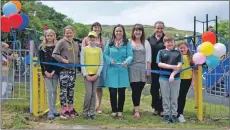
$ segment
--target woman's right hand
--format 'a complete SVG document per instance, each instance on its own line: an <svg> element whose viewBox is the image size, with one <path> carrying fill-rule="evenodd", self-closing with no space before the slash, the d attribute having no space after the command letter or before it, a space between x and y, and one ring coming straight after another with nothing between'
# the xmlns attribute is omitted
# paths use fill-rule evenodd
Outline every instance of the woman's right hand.
<svg viewBox="0 0 230 130"><path fill-rule="evenodd" d="M87 74L86 78L88 81L92 81L92 77L88 75Z"/></svg>
<svg viewBox="0 0 230 130"><path fill-rule="evenodd" d="M115 64L114 60L111 60L111 64Z"/></svg>
<svg viewBox="0 0 230 130"><path fill-rule="evenodd" d="M62 62L68 64L69 62L69 61L63 58L62 57Z"/></svg>

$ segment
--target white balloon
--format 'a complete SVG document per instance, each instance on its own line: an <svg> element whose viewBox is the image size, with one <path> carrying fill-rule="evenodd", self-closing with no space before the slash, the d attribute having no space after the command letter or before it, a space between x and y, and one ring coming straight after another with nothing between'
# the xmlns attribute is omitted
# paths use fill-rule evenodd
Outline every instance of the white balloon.
<svg viewBox="0 0 230 130"><path fill-rule="evenodd" d="M201 44L197 46L197 52L200 52L200 46Z"/></svg>
<svg viewBox="0 0 230 130"><path fill-rule="evenodd" d="M214 51L213 55L218 56L216 57L220 57L223 56L226 52L226 46L224 44L220 43L216 43L215 45L214 43Z"/></svg>

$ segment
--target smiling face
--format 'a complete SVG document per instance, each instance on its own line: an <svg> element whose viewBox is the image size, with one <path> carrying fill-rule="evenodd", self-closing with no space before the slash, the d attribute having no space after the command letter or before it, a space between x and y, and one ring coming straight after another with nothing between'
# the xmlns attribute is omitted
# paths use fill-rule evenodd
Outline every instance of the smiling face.
<svg viewBox="0 0 230 130"><path fill-rule="evenodd" d="M184 44L180 44L182 45L179 45L179 51L184 55L186 55L188 51L188 46Z"/></svg>
<svg viewBox="0 0 230 130"><path fill-rule="evenodd" d="M166 40L164 44L165 46L168 50L173 50L174 48L174 41L172 40L167 40L167 42Z"/></svg>
<svg viewBox="0 0 230 130"><path fill-rule="evenodd" d="M93 31L94 31L98 34L100 34L101 30L101 27L98 25L94 26L93 27Z"/></svg>
<svg viewBox="0 0 230 130"><path fill-rule="evenodd" d="M162 23L156 23L154 29L154 33L155 31L156 36L161 37L163 36L164 30L164 24Z"/></svg>
<svg viewBox="0 0 230 130"><path fill-rule="evenodd" d="M123 27L116 27L115 30L115 38L118 39L122 39L123 37L124 32L122 28Z"/></svg>
<svg viewBox="0 0 230 130"><path fill-rule="evenodd" d="M52 32L48 32L45 36L47 43L50 42L48 43L54 42L55 38L55 36Z"/></svg>
<svg viewBox="0 0 230 130"><path fill-rule="evenodd" d="M75 34L73 29L71 28L67 28L65 29L64 30L64 35L68 40L72 41L74 37Z"/></svg>

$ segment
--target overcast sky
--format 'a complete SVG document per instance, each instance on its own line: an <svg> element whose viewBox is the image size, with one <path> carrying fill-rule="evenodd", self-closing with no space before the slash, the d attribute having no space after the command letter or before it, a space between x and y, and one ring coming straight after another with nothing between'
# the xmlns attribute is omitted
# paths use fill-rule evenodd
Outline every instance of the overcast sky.
<svg viewBox="0 0 230 130"><path fill-rule="evenodd" d="M53 7L56 11L64 14L73 19L75 22L87 24L91 24L96 21L100 22L101 24L105 24L112 25L120 23L125 25L139 23L149 25L153 25L156 21L160 20L164 22L166 26L173 27L177 29L184 30L189 30L193 31L194 25L193 20L195 15L198 20L205 21L206 17L206 14L209 14L209 19L215 19L216 14L219 19L229 19L229 1L42 1L42 3L50 7ZM197 31L202 31L202 24L197 22ZM210 22L209 25L214 25L214 22Z"/></svg>

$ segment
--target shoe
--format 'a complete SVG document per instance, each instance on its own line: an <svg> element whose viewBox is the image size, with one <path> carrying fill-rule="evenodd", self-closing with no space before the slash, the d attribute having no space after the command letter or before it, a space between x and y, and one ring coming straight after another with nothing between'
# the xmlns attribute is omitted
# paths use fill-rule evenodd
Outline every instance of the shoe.
<svg viewBox="0 0 230 130"><path fill-rule="evenodd" d="M140 112L138 111L133 110L134 119L140 119L141 115L140 117Z"/></svg>
<svg viewBox="0 0 230 130"><path fill-rule="evenodd" d="M117 117L117 113L113 112L111 115L112 118L116 118Z"/></svg>
<svg viewBox="0 0 230 130"><path fill-rule="evenodd" d="M49 112L47 117L48 117L49 120L51 120L55 119L55 117L53 113L51 112Z"/></svg>
<svg viewBox="0 0 230 130"><path fill-rule="evenodd" d="M172 115L171 120L172 123L178 123L179 122L177 117L174 115Z"/></svg>
<svg viewBox="0 0 230 130"><path fill-rule="evenodd" d="M163 120L165 123L169 124L170 122L170 116L168 115L164 115Z"/></svg>
<svg viewBox="0 0 230 130"><path fill-rule="evenodd" d="M79 116L79 115L75 110L74 108L70 111L69 112L70 117L74 118Z"/></svg>
<svg viewBox="0 0 230 130"><path fill-rule="evenodd" d="M159 115L159 112L154 109L153 114L155 116Z"/></svg>
<svg viewBox="0 0 230 130"><path fill-rule="evenodd" d="M178 116L178 121L182 123L186 122L186 121L183 115L181 113L179 117Z"/></svg>
<svg viewBox="0 0 230 130"><path fill-rule="evenodd" d="M123 120L124 118L123 114L121 113L123 112L118 112L117 117L118 115L118 119Z"/></svg>
<svg viewBox="0 0 230 130"><path fill-rule="evenodd" d="M95 115L91 115L89 116L91 120L95 120L96 118L96 116Z"/></svg>
<svg viewBox="0 0 230 130"><path fill-rule="evenodd" d="M63 107L61 111L60 116L61 118L65 119L69 118L70 113L69 112L66 107Z"/></svg>
<svg viewBox="0 0 230 130"><path fill-rule="evenodd" d="M160 117L164 117L163 112L159 112L158 114Z"/></svg>
<svg viewBox="0 0 230 130"><path fill-rule="evenodd" d="M88 115L83 115L83 118L87 120L90 118Z"/></svg>
<svg viewBox="0 0 230 130"><path fill-rule="evenodd" d="M100 108L97 108L96 111L98 114L102 114L102 112Z"/></svg>
<svg viewBox="0 0 230 130"><path fill-rule="evenodd" d="M60 115L61 114L57 112L55 113L54 114L55 117L59 117Z"/></svg>

